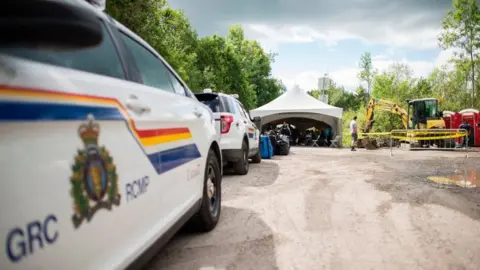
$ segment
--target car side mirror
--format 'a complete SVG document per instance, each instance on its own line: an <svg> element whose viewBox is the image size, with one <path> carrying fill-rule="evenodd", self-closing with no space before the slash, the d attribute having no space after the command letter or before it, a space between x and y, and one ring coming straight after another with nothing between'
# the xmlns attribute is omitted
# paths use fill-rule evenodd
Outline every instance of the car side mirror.
<svg viewBox="0 0 480 270"><path fill-rule="evenodd" d="M0 13L0 47L42 47L56 49L76 49L96 46L102 42L103 36L102 24L95 11L89 8L87 4L84 5L70 1L58 0L52 0L48 1L2 1Z"/></svg>
<svg viewBox="0 0 480 270"><path fill-rule="evenodd" d="M261 121L261 117L257 117L259 116L253 118L253 122L260 122Z"/></svg>

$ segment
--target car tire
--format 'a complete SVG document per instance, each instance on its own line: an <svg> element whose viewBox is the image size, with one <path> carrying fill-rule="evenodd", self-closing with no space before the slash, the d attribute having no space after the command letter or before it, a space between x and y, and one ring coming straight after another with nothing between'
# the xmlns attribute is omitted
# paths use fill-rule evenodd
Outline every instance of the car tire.
<svg viewBox="0 0 480 270"><path fill-rule="evenodd" d="M261 155L260 150L258 150L258 151L252 158L252 163L257 163L255 164L261 163L262 158Z"/></svg>
<svg viewBox="0 0 480 270"><path fill-rule="evenodd" d="M248 146L246 142L244 141L243 140L242 147L242 156L239 161L237 161L234 165L234 170L236 174L241 175L245 175L247 174L249 169L248 152Z"/></svg>
<svg viewBox="0 0 480 270"><path fill-rule="evenodd" d="M214 151L210 148L208 155L204 175L203 194L200 208L196 214L190 219L190 229L197 232L207 232L212 230L217 226L221 211L221 188L222 176L218 159Z"/></svg>

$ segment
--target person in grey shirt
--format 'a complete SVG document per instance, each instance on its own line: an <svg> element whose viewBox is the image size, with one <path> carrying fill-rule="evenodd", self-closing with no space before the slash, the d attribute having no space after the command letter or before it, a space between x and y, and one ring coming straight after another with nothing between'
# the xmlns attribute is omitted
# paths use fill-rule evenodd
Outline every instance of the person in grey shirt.
<svg viewBox="0 0 480 270"><path fill-rule="evenodd" d="M358 133L357 124L356 122L357 116L354 116L352 121L351 121L349 126L350 128L350 132L352 137L351 150L352 151L356 151L355 146L356 143L358 139Z"/></svg>

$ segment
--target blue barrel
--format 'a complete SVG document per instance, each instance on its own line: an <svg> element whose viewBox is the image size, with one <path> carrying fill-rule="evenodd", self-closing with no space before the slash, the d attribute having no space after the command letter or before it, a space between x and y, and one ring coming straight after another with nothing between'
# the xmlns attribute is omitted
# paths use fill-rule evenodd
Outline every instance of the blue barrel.
<svg viewBox="0 0 480 270"><path fill-rule="evenodd" d="M270 138L269 136L262 136L264 135L260 136L260 151L262 159L270 159L273 155L273 149Z"/></svg>

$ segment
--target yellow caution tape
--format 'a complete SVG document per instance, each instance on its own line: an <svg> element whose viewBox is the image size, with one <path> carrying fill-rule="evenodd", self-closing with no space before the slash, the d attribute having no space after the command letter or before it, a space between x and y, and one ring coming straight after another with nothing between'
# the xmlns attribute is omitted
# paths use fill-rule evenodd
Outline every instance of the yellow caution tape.
<svg viewBox="0 0 480 270"><path fill-rule="evenodd" d="M397 134L398 134L416 135L435 134L462 134L467 135L467 132L461 131L420 131L422 132L418 131L395 131L390 133Z"/></svg>
<svg viewBox="0 0 480 270"><path fill-rule="evenodd" d="M390 137L394 139L405 140L413 140L417 141L424 140L436 140L451 139L465 137L465 134L454 134L452 135L447 136L443 136L417 137L413 137L397 136L393 135Z"/></svg>
<svg viewBox="0 0 480 270"><path fill-rule="evenodd" d="M446 131L436 130L422 131L408 130L406 131L383 132L369 133L359 133L359 136L365 137L372 136L391 135L390 138L402 140L412 140L416 141L423 140L435 140L452 139L464 137L468 135L467 131L460 130L456 131ZM430 136L424 136L428 134Z"/></svg>
<svg viewBox="0 0 480 270"><path fill-rule="evenodd" d="M359 136L363 136L374 135L372 136L379 135L389 135L392 133L390 132L379 132L375 133L358 133Z"/></svg>

